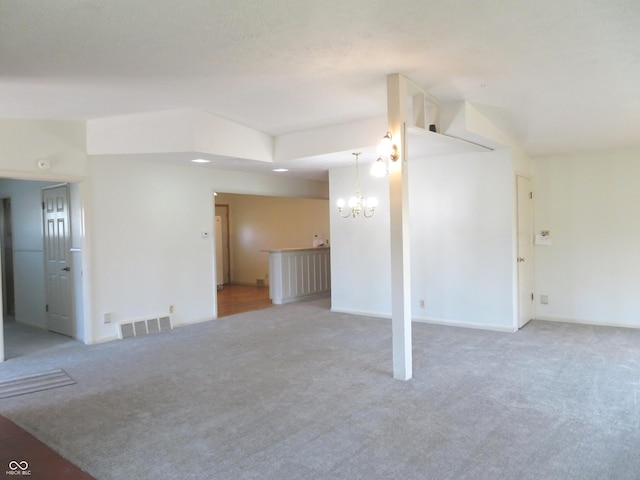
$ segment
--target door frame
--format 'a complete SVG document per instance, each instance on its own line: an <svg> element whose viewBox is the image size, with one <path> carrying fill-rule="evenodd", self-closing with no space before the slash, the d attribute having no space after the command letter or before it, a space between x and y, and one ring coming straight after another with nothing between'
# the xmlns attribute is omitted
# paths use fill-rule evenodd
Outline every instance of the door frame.
<svg viewBox="0 0 640 480"><path fill-rule="evenodd" d="M223 251L223 268L226 261L227 270L223 269L223 284L231 284L231 266L230 243L230 233L229 229L230 225L230 218L229 220L230 211L229 204L220 204L214 203L214 225L215 223L216 209L220 208L225 210L225 215L221 215L222 219L222 232L224 237L223 244L224 245L226 239L226 247Z"/></svg>
<svg viewBox="0 0 640 480"><path fill-rule="evenodd" d="M11 196L4 196L0 198L0 257L1 255L0 267L2 278L2 312L11 315L15 315L15 302L14 285L13 262L13 244L11 241L11 253L7 252L7 244L5 241L7 237L12 237L12 223ZM6 233L8 228L9 232L11 232L8 236ZM10 213L7 219L6 212Z"/></svg>
<svg viewBox="0 0 640 480"><path fill-rule="evenodd" d="M533 224L533 180L530 175L516 172L514 179L515 183L515 254L514 262L515 274L515 297L514 301L515 307L515 324L516 330L522 328L531 320L535 317L535 304L534 300L535 284L534 261ZM520 223L521 222L519 177L525 179L529 182L530 202L530 210L527 220L531 236L528 240L530 247L530 258L525 258L521 262L520 257ZM522 295L521 272L523 262L527 262L529 279L531 300L528 300L529 292L526 298ZM523 307L523 301L530 302L530 318L521 323L521 315Z"/></svg>

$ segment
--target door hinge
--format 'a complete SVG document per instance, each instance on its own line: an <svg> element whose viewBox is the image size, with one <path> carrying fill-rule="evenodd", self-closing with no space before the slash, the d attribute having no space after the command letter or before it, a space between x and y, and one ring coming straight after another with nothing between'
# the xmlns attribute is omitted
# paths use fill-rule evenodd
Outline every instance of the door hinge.
<svg viewBox="0 0 640 480"><path fill-rule="evenodd" d="M49 311L49 306L50 305L46 304L45 309L48 314Z"/></svg>
<svg viewBox="0 0 640 480"><path fill-rule="evenodd" d="M530 193L530 199L534 198L533 197L533 193L531 191Z"/></svg>
<svg viewBox="0 0 640 480"><path fill-rule="evenodd" d="M533 302L534 298L534 294L532 291L531 295L531 299Z"/></svg>
<svg viewBox="0 0 640 480"><path fill-rule="evenodd" d="M42 210L45 210L45 203L43 200L42 205Z"/></svg>

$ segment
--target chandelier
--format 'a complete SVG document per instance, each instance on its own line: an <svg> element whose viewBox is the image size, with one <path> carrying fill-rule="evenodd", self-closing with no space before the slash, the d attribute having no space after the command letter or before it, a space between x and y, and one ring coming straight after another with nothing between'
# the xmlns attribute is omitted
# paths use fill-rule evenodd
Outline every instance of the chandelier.
<svg viewBox="0 0 640 480"><path fill-rule="evenodd" d="M340 213L343 218L357 217L361 212L365 218L369 218L373 216L375 209L378 205L378 200L374 197L370 197L366 200L361 193L359 183L359 174L358 163L360 152L354 152L356 169L355 170L356 184L355 195L350 198L348 202L341 198L337 201L337 207ZM346 205L349 210L344 210Z"/></svg>

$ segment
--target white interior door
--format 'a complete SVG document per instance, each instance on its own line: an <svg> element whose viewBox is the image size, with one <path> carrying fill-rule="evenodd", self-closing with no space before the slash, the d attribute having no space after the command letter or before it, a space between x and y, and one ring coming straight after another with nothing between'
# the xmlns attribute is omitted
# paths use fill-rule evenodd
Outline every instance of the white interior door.
<svg viewBox="0 0 640 480"><path fill-rule="evenodd" d="M533 318L533 273L533 236L532 201L532 188L530 179L522 176L517 176L517 217L518 241L517 255L518 277L518 327L520 328Z"/></svg>
<svg viewBox="0 0 640 480"><path fill-rule="evenodd" d="M47 313L47 329L68 336L74 337L74 322L72 310L72 286L70 244L69 197L68 186L67 185L43 189L43 207L44 241Z"/></svg>

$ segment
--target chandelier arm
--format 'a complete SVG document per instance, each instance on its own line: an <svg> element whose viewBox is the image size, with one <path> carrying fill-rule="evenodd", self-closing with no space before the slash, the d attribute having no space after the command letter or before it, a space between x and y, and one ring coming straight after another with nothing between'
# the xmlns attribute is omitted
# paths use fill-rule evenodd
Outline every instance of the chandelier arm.
<svg viewBox="0 0 640 480"><path fill-rule="evenodd" d="M344 212L344 208L338 208L339 212L342 218L349 218L351 215L351 211L348 211L345 216Z"/></svg>
<svg viewBox="0 0 640 480"><path fill-rule="evenodd" d="M350 217L355 218L362 213L365 218L369 218L374 215L375 205L367 206L367 200L365 200L361 193L359 182L359 158L360 152L354 152L356 166L355 173L355 184L356 182L355 196L350 198L348 206L350 208L345 212L344 200L340 199L338 202L338 209L342 218L346 218ZM377 199L375 203L377 206Z"/></svg>

